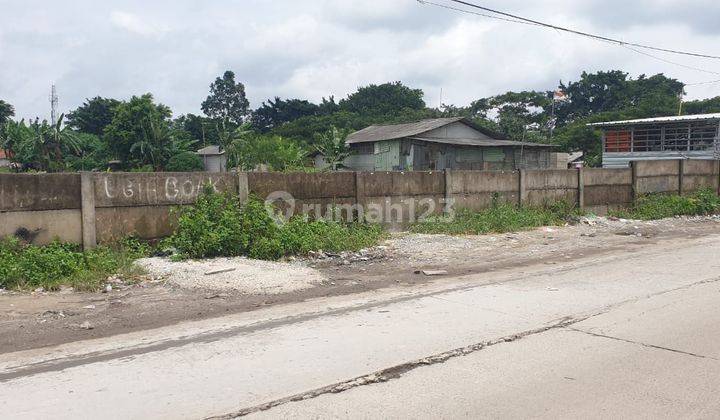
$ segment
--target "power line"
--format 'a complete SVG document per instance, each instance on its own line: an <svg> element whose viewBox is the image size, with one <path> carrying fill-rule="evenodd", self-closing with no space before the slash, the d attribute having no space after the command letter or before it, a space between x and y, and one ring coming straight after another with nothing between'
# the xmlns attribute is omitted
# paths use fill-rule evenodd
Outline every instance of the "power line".
<svg viewBox="0 0 720 420"><path fill-rule="evenodd" d="M462 12L474 15L507 22L523 24L533 26L539 26L539 25L519 20L500 17L467 10L447 5L424 0L416 0L420 3L426 5L430 5L450 10Z"/></svg>
<svg viewBox="0 0 720 420"><path fill-rule="evenodd" d="M643 51L641 51L623 44L623 47L629 50L666 63L682 67L688 69L694 70L700 72L717 75L720 75L720 72L713 71L704 69L697 67L687 65L668 60L661 57L656 56Z"/></svg>
<svg viewBox="0 0 720 420"><path fill-rule="evenodd" d="M712 80L703 82L693 83L686 83L685 86L695 86L711 84L720 83L720 79L716 80Z"/></svg>
<svg viewBox="0 0 720 420"><path fill-rule="evenodd" d="M509 21L520 21L524 23L540 26L570 33L590 38L609 42L617 45L634 47L658 51L675 54L691 56L712 59L720 59L720 56L670 49L652 46L644 44L623 41L621 40L563 27L512 14L489 8L461 0L447 0L455 3L474 8L498 15L503 17ZM417 0L421 3L431 4L422 0ZM460 11L471 13L471 11L460 9Z"/></svg>

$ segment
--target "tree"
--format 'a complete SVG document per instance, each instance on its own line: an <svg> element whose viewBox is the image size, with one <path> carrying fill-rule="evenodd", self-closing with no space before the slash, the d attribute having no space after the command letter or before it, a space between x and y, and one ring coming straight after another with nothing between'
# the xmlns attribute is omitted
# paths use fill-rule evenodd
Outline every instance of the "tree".
<svg viewBox="0 0 720 420"><path fill-rule="evenodd" d="M168 162L165 168L167 171L174 172L187 172L204 171L204 165L202 159L196 154L189 151L181 152L171 157Z"/></svg>
<svg viewBox="0 0 720 420"><path fill-rule="evenodd" d="M219 134L217 129L218 125L218 121L205 117L192 114L187 114L181 116L174 120L172 125L175 130L181 130L187 132L190 138L197 140L200 145L205 146L212 144L218 144L219 140Z"/></svg>
<svg viewBox="0 0 720 420"><path fill-rule="evenodd" d="M293 121L303 117L316 115L320 113L320 107L306 100L294 99L283 100L276 96L274 100L269 100L262 103L261 107L254 111L251 118L252 124L255 128L262 132L267 132L276 127L278 127L285 123Z"/></svg>
<svg viewBox="0 0 720 420"><path fill-rule="evenodd" d="M281 171L287 171L304 167L307 151L295 142L275 135L264 135L252 134L244 137L236 139L231 148L231 154L238 157L238 166L244 170L253 170L262 164L267 165L270 170Z"/></svg>
<svg viewBox="0 0 720 420"><path fill-rule="evenodd" d="M218 135L220 149L226 151L229 165L232 167L241 165L241 159L239 154L242 149L241 145L255 138L255 134L250 123L246 123L238 127L235 127L226 120L223 120L219 123L218 123L216 128Z"/></svg>
<svg viewBox="0 0 720 420"><path fill-rule="evenodd" d="M406 109L419 110L425 109L426 105L423 99L424 94L422 90L409 88L398 81L393 83L388 83L377 85L372 84L368 86L361 87L354 93L350 95L345 99L341 100L339 104L340 109L349 112L353 112L362 115L395 115L399 112Z"/></svg>
<svg viewBox="0 0 720 420"><path fill-rule="evenodd" d="M702 100L696 100L687 102L683 104L683 113L687 115L697 114L716 113L720 113L720 96L715 97Z"/></svg>
<svg viewBox="0 0 720 420"><path fill-rule="evenodd" d="M112 121L115 108L121 103L114 99L104 98L97 96L91 99L88 99L79 107L67 115L68 123L69 126L79 131L100 136L103 134L105 127L109 125Z"/></svg>
<svg viewBox="0 0 720 420"><path fill-rule="evenodd" d="M351 152L349 147L346 142L346 138L350 134L349 130L340 130L333 126L328 131L316 135L316 148L318 152L322 154L326 162L331 170L337 170L339 165L340 165L350 156Z"/></svg>
<svg viewBox="0 0 720 420"><path fill-rule="evenodd" d="M201 108L206 115L212 118L223 119L227 119L236 125L240 125L248 114L249 102L246 97L244 84L235 82L235 74L228 70L223 74L222 78L218 77L210 86L210 94L201 105Z"/></svg>
<svg viewBox="0 0 720 420"><path fill-rule="evenodd" d="M163 135L168 128L171 112L169 108L161 104L155 104L150 93L140 96L133 96L129 101L120 103L116 108L111 122L104 130L104 138L109 142L109 147L115 158L121 160L126 168L130 167L140 162L147 163L156 159L154 156L144 156L145 151L150 152L151 143L147 143L133 147L137 142L158 142L159 138L151 139L150 136Z"/></svg>
<svg viewBox="0 0 720 420"><path fill-rule="evenodd" d="M76 132L75 136L77 140L78 150L78 154L65 155L64 159L67 170L80 171L100 170L106 168L110 158L110 154L107 143L102 140L99 136L90 133Z"/></svg>
<svg viewBox="0 0 720 420"><path fill-rule="evenodd" d="M538 129L546 124L549 118L546 110L550 105L550 100L545 92L529 91L508 92L504 94L473 102L473 111L483 118L492 110L497 114L496 118L497 124L503 134L514 140L522 140L539 141L544 140ZM529 126L538 127L532 131L528 131Z"/></svg>
<svg viewBox="0 0 720 420"><path fill-rule="evenodd" d="M622 111L624 115L634 118L675 115L679 107L679 96L683 91L684 84L678 81L659 74L649 77L642 75L635 79L629 78L627 73L617 70L612 71L592 73L583 72L579 81L566 84L560 83L560 88L566 93L569 100L558 104L556 108L556 114L559 124L563 125L588 116L604 112Z"/></svg>
<svg viewBox="0 0 720 420"><path fill-rule="evenodd" d="M10 104L0 99L0 127L4 125L9 119L15 115L14 107Z"/></svg>
<svg viewBox="0 0 720 420"><path fill-rule="evenodd" d="M49 124L45 119L41 122L37 119L26 126L24 120L17 122L10 121L3 126L3 147L11 151L13 161L21 164L25 168L31 168L50 172L61 171L66 168L64 157L68 155L78 155L80 151L80 144L75 132L63 125L64 115L60 116L55 124Z"/></svg>

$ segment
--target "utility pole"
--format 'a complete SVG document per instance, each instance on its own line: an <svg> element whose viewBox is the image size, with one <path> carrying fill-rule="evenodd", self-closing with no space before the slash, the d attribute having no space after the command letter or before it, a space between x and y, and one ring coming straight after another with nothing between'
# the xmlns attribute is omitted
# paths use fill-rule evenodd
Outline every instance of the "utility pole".
<svg viewBox="0 0 720 420"><path fill-rule="evenodd" d="M682 90L678 95L679 101L679 107L678 116L680 116L682 115L683 101L684 94Z"/></svg>
<svg viewBox="0 0 720 420"><path fill-rule="evenodd" d="M53 126L57 123L57 118L58 98L55 84L53 84L51 88L51 92L49 98L49 99L51 106L51 122Z"/></svg>

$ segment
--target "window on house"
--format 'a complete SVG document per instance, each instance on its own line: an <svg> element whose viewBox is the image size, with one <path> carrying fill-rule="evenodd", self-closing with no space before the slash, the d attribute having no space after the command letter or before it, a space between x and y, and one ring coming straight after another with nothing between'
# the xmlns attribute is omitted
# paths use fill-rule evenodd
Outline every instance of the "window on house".
<svg viewBox="0 0 720 420"><path fill-rule="evenodd" d="M717 122L713 124L701 124L692 126L690 130L690 150L706 150L714 147L715 140L718 135L718 127Z"/></svg>
<svg viewBox="0 0 720 420"><path fill-rule="evenodd" d="M662 129L656 126L644 127L635 127L632 137L632 152L643 152L658 151L662 150Z"/></svg>
<svg viewBox="0 0 720 420"><path fill-rule="evenodd" d="M353 144L351 148L351 150L355 153L359 155L370 155L374 154L374 144L372 143L361 143L357 144Z"/></svg>
<svg viewBox="0 0 720 420"><path fill-rule="evenodd" d="M667 126L665 129L664 150L673 151L688 151L689 129L689 125L678 125L676 126Z"/></svg>

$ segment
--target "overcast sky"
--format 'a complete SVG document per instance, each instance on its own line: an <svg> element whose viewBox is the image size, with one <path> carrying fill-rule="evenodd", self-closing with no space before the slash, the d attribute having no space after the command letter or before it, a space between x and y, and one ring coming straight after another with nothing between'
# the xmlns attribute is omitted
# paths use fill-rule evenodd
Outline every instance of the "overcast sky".
<svg viewBox="0 0 720 420"><path fill-rule="evenodd" d="M344 97L361 85L399 80L424 90L429 106L438 106L442 88L443 102L466 106L471 100L512 90L553 89L559 80L576 80L582 71L621 69L634 75L664 73L690 84L720 79L720 61L653 53L663 59L717 73L705 73L660 61L619 47L555 31L463 14L421 4L414 0L116 0L70 0L66 1L0 0L0 98L15 105L18 117L49 116L48 96L51 84L56 83L62 112L77 107L84 99L98 95L122 99L148 92L173 109L175 115L197 113L213 79L229 68L244 83L253 108L269 97L296 97L317 101L324 96ZM562 25L642 43L720 55L720 0L534 0L470 0L487 6ZM689 99L720 95L720 83L687 87Z"/></svg>

